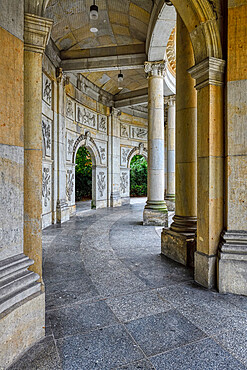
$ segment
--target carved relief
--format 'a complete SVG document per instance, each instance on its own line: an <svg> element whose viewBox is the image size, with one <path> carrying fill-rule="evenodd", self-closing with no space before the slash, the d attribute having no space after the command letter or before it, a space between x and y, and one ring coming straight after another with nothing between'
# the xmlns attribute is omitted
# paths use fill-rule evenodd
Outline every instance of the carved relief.
<svg viewBox="0 0 247 370"><path fill-rule="evenodd" d="M98 118L98 130L104 132L108 131L107 130L107 117L102 115L99 115Z"/></svg>
<svg viewBox="0 0 247 370"><path fill-rule="evenodd" d="M127 157L130 150L131 149L127 148L121 147L121 166L127 166Z"/></svg>
<svg viewBox="0 0 247 370"><path fill-rule="evenodd" d="M99 174L97 176L97 182L98 190L101 198L104 194L104 190L106 189L106 180L105 182L106 176L104 172L99 172Z"/></svg>
<svg viewBox="0 0 247 370"><path fill-rule="evenodd" d="M66 117L72 120L74 120L74 103L71 99L67 98L66 103Z"/></svg>
<svg viewBox="0 0 247 370"><path fill-rule="evenodd" d="M52 83L50 79L44 74L43 75L43 100L49 105L51 105L52 101Z"/></svg>
<svg viewBox="0 0 247 370"><path fill-rule="evenodd" d="M121 176L120 177L120 189L122 194L125 194L128 190L128 173L126 172L122 172Z"/></svg>
<svg viewBox="0 0 247 370"><path fill-rule="evenodd" d="M97 116L97 114L91 111L84 107L77 105L77 121L82 124L88 126L93 127L91 128L96 128Z"/></svg>
<svg viewBox="0 0 247 370"><path fill-rule="evenodd" d="M73 193L74 187L74 177L73 170L67 170L66 179L66 192L68 200L69 201L71 201L71 197Z"/></svg>
<svg viewBox="0 0 247 370"><path fill-rule="evenodd" d="M131 126L131 137L134 139L143 139L147 140L147 132L148 132L147 128L146 128Z"/></svg>
<svg viewBox="0 0 247 370"><path fill-rule="evenodd" d="M42 117L42 134L44 155L47 156L51 156L51 121L47 118L43 116Z"/></svg>
<svg viewBox="0 0 247 370"><path fill-rule="evenodd" d="M50 193L51 195L50 188L50 169L46 167L43 168L42 181L42 195L44 203L44 206L47 207L48 203L50 200Z"/></svg>
<svg viewBox="0 0 247 370"><path fill-rule="evenodd" d="M72 160L73 150L74 140L75 142L74 136L72 136L68 131L67 134L67 160Z"/></svg>
<svg viewBox="0 0 247 370"><path fill-rule="evenodd" d="M128 138L129 136L129 134L128 125L126 125L122 123L120 125L120 136L123 137Z"/></svg>

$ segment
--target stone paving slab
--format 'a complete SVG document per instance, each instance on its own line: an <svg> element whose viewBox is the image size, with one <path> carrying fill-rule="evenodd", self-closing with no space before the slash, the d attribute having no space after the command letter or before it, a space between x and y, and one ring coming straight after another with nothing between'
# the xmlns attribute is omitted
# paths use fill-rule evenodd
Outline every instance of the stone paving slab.
<svg viewBox="0 0 247 370"><path fill-rule="evenodd" d="M160 255L160 231L151 226L142 227L143 199L131 205L114 208L83 211L64 224L51 226L44 230L43 270L46 292L46 338L34 346L19 359L11 369L43 370L78 369L123 369L127 370L140 369L184 369L199 370L231 369L242 370L247 364L247 297L220 294L214 291L209 291L194 284L192 271Z"/></svg>

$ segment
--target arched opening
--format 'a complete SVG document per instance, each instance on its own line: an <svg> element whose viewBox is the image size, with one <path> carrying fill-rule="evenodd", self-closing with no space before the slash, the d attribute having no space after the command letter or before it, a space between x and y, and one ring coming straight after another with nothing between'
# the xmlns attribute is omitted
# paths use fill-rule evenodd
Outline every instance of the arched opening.
<svg viewBox="0 0 247 370"><path fill-rule="evenodd" d="M92 159L90 153L85 146L81 146L78 150L76 154L75 181L75 196L76 206L77 210L87 209L91 207L92 195Z"/></svg>
<svg viewBox="0 0 247 370"><path fill-rule="evenodd" d="M145 157L139 154L135 154L132 158L130 162L130 197L146 197L147 195L147 162Z"/></svg>

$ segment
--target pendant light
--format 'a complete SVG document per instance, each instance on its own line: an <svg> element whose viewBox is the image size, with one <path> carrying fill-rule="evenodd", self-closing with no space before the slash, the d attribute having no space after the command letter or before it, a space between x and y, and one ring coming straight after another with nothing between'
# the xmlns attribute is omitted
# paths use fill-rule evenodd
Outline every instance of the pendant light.
<svg viewBox="0 0 247 370"><path fill-rule="evenodd" d="M123 86L122 85L124 77L121 71L121 69L118 75L118 89L121 90L123 89Z"/></svg>
<svg viewBox="0 0 247 370"><path fill-rule="evenodd" d="M90 6L90 20L92 21L91 24L90 30L93 34L94 33L98 32L98 29L94 23L98 18L98 7L95 3L95 0L93 0L93 5Z"/></svg>

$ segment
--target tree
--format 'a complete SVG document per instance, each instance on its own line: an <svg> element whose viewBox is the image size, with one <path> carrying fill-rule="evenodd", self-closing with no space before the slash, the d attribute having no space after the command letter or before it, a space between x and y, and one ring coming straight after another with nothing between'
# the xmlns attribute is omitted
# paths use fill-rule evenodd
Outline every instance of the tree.
<svg viewBox="0 0 247 370"><path fill-rule="evenodd" d="M84 147L80 147L78 151L77 152L76 158L75 177L75 197L76 201L79 201L85 198L91 199L92 195L92 162L90 154L88 150Z"/></svg>
<svg viewBox="0 0 247 370"><path fill-rule="evenodd" d="M147 162L143 156L139 155L135 155L132 159L130 165L130 196L146 196L147 194Z"/></svg>

